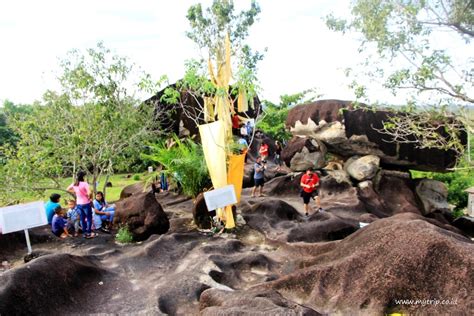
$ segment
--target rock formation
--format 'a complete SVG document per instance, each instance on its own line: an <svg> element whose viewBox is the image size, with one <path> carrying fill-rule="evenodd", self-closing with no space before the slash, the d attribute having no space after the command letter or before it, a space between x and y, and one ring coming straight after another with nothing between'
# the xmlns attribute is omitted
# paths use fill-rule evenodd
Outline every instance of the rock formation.
<svg viewBox="0 0 474 316"><path fill-rule="evenodd" d="M163 234L167 232L169 228L169 221L167 216L162 207L155 197L154 192L144 192L138 193L116 203L116 211L114 221L115 225L126 225L132 234L135 241L145 240L153 234Z"/></svg>

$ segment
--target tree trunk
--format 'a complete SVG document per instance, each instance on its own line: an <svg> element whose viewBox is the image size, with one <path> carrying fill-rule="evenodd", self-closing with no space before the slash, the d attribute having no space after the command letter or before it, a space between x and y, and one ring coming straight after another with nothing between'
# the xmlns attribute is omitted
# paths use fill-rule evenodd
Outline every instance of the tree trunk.
<svg viewBox="0 0 474 316"><path fill-rule="evenodd" d="M106 192L108 180L109 180L110 176L108 173L105 178L103 187L103 191L104 201L106 197Z"/></svg>

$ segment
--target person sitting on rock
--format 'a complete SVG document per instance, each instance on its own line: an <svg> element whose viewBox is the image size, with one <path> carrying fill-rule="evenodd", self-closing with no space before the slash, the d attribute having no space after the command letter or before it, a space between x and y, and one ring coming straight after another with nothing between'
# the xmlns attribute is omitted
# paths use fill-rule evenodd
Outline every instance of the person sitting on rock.
<svg viewBox="0 0 474 316"><path fill-rule="evenodd" d="M115 205L110 205L105 201L103 193L100 191L96 193L96 198L93 202L94 212L94 220L95 228L103 230L108 232L112 227L115 211ZM103 221L108 221L108 226L103 225Z"/></svg>
<svg viewBox="0 0 474 316"><path fill-rule="evenodd" d="M79 210L78 210L76 205L76 201L72 199L68 201L68 208L69 208L67 212L68 230L74 230L74 237L77 237L80 227L80 215Z"/></svg>
<svg viewBox="0 0 474 316"><path fill-rule="evenodd" d="M306 172L301 179L300 186L302 187L301 196L303 198L305 214L307 217L309 213L309 202L311 198L315 200L318 208L318 212L322 210L320 203L320 200L318 190L319 182L319 178L315 172L313 172L312 168L308 168Z"/></svg>
<svg viewBox="0 0 474 316"><path fill-rule="evenodd" d="M64 220L64 215L61 207L59 205L54 211L55 214L52 219L52 226L51 228L54 235L62 239L66 239L70 235L67 228L67 222L65 218Z"/></svg>
<svg viewBox="0 0 474 316"><path fill-rule="evenodd" d="M45 209L48 222L49 225L50 223L51 225L53 216L54 216L55 210L59 205L60 208L60 201L61 195L56 193L52 193L54 194L51 194L49 199L50 199L45 205Z"/></svg>
<svg viewBox="0 0 474 316"><path fill-rule="evenodd" d="M256 195L257 188L259 188L259 197L263 197L264 176L264 172L266 168L265 164L263 163L262 162L262 157L258 156L254 165L254 180L255 184L252 191L251 197L255 197Z"/></svg>

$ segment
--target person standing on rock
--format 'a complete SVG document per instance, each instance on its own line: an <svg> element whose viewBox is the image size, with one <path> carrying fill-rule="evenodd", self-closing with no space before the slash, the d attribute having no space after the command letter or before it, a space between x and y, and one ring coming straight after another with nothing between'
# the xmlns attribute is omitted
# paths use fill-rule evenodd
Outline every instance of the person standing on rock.
<svg viewBox="0 0 474 316"><path fill-rule="evenodd" d="M306 172L301 179L300 186L302 187L301 196L303 198L305 213L307 217L309 213L309 203L311 198L315 200L318 208L318 212L322 210L320 203L318 188L319 184L319 178L315 172L313 172L312 168L308 168Z"/></svg>
<svg viewBox="0 0 474 316"><path fill-rule="evenodd" d="M262 161L262 157L258 156L254 165L254 180L255 184L253 188L251 197L255 197L256 195L257 188L259 188L259 197L263 197L264 176L264 172L266 168L264 163L263 165Z"/></svg>
<svg viewBox="0 0 474 316"><path fill-rule="evenodd" d="M266 163L266 160L269 154L269 148L268 144L264 141L263 141L259 149L259 154L263 162Z"/></svg>
<svg viewBox="0 0 474 316"><path fill-rule="evenodd" d="M77 201L77 207L80 213L81 225L83 230L83 234L85 238L93 238L98 235L95 233L91 233L92 219L91 193L88 183L85 180L85 175L86 175L84 171L79 171L76 178L76 181L67 188L67 191L75 194Z"/></svg>

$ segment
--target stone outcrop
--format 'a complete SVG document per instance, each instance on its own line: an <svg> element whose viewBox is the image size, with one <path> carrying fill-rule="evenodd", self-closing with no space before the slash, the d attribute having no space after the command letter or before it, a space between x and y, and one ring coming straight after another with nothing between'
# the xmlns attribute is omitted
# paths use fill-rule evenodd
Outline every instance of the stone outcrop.
<svg viewBox="0 0 474 316"><path fill-rule="evenodd" d="M368 110L363 108L355 109L351 102L335 100L321 100L313 103L296 106L289 111L286 123L286 127L291 131L294 136L304 136L314 138L322 141L328 146L328 151L346 157L357 155L375 155L380 157L382 165L398 168L413 169L429 171L443 171L454 166L457 160L456 153L452 150L444 151L437 149L421 149L412 143L394 143L389 136L378 131L382 129L384 122L394 113L382 110ZM460 132L461 141L465 144L467 143L467 136L465 132ZM440 128L440 137L446 137L444 131Z"/></svg>
<svg viewBox="0 0 474 316"><path fill-rule="evenodd" d="M288 143L282 151L282 159L291 170L296 171L305 171L309 168L314 168L318 169L323 167L325 164L326 147L323 143L315 139L297 137L293 137Z"/></svg>
<svg viewBox="0 0 474 316"><path fill-rule="evenodd" d="M416 187L416 191L417 195L421 202L423 209L425 215L437 211L449 211L450 207L447 201L448 194L448 190L445 184L439 181L430 179L422 179L417 183Z"/></svg>
<svg viewBox="0 0 474 316"><path fill-rule="evenodd" d="M168 218L162 207L156 198L153 192L144 192L138 193L116 203L116 211L114 221L116 225L126 225L132 234L135 241L139 241L147 239L153 234L163 234L167 232L170 226Z"/></svg>
<svg viewBox="0 0 474 316"><path fill-rule="evenodd" d="M158 93L144 102L144 104L153 106L155 110L155 117L157 117L158 128L162 131L166 131L177 135L188 136L196 135L199 139L199 132L196 123L203 124L204 123L204 115L202 110L203 102L202 98L193 96L192 94L184 90L179 93L179 101L183 104L177 103L168 103L163 99L162 99L168 89L179 89L175 83L158 92ZM259 97L254 97L254 107L249 109L246 113L236 112L241 116L245 117L256 118L261 111L261 107ZM237 112L237 98L235 96L234 108ZM183 107L185 107L188 114L183 111ZM189 116L193 117L197 117L196 121Z"/></svg>
<svg viewBox="0 0 474 316"><path fill-rule="evenodd" d="M344 168L348 173L351 177L359 181L368 180L373 178L376 174L379 168L380 160L379 156L370 155L360 157L354 157L353 159L349 159L345 164Z"/></svg>

